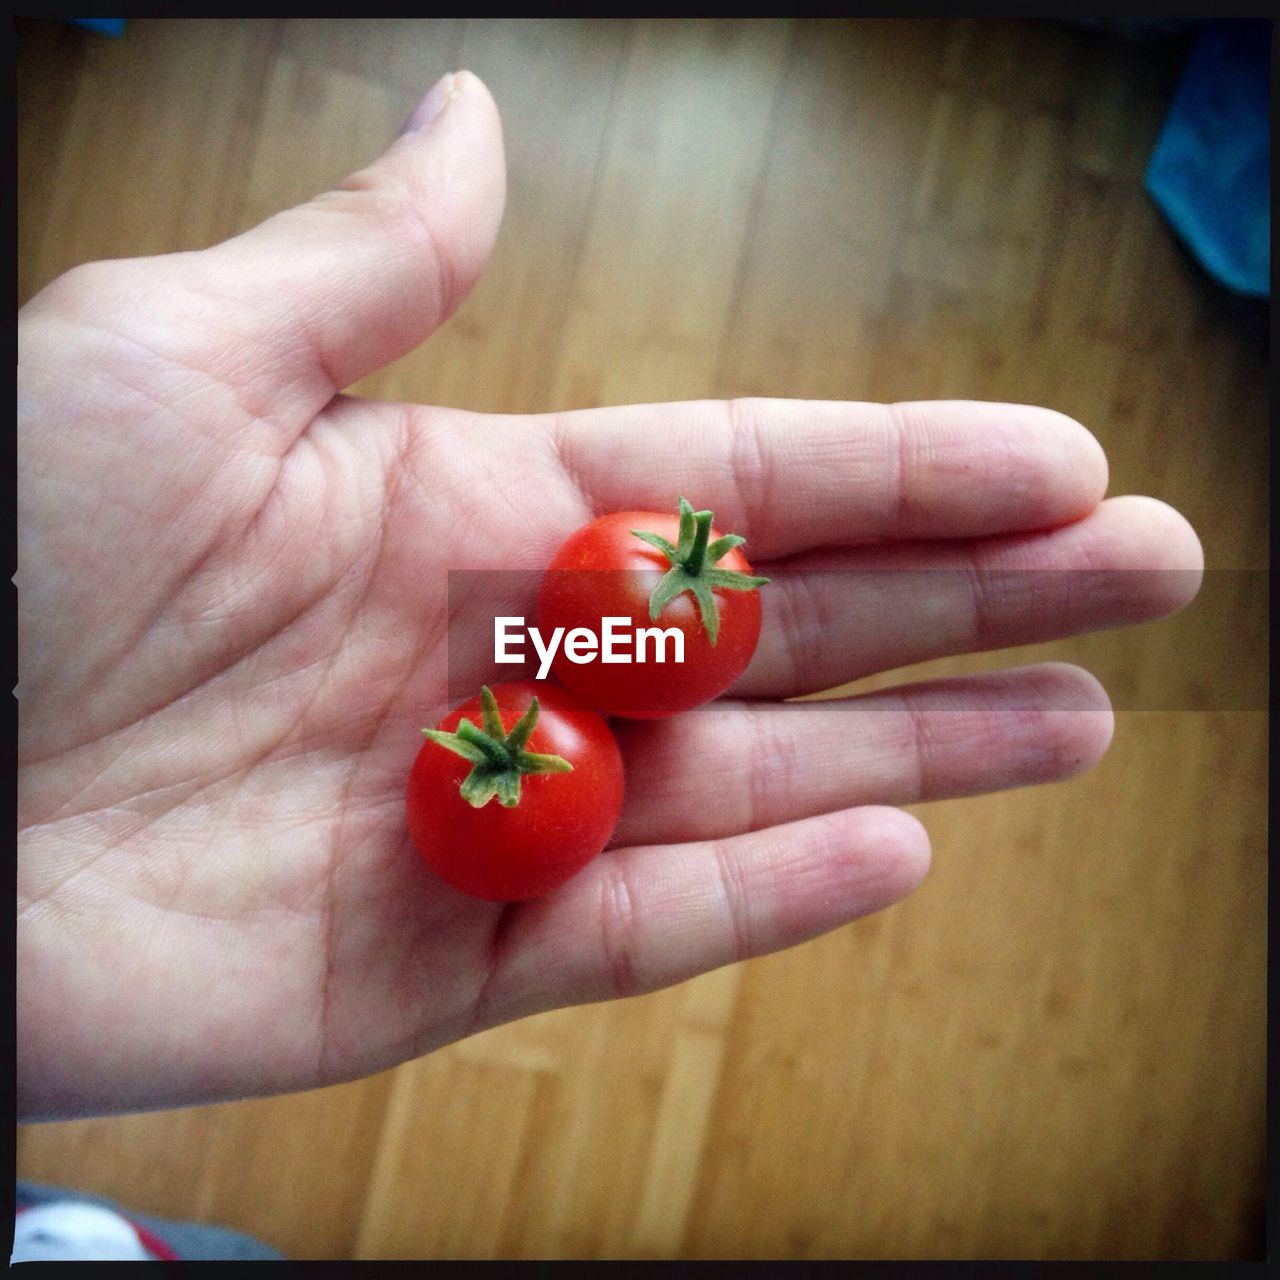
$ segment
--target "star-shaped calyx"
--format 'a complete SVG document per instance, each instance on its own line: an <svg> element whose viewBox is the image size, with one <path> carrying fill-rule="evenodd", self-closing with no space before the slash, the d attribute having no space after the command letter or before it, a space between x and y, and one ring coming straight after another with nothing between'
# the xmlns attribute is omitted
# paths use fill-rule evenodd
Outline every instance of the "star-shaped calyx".
<svg viewBox="0 0 1280 1280"><path fill-rule="evenodd" d="M661 552L670 563L670 568L651 593L649 607L650 619L656 621L668 604L687 590L695 597L710 644L716 645L719 629L719 610L713 593L715 589L753 590L769 582L767 578L715 567L716 563L731 550L744 544L745 539L736 535L725 535L713 541L709 541L713 515L710 510L694 511L691 504L683 497L679 499L679 520L678 541L676 545L656 533L632 529L633 534Z"/></svg>
<svg viewBox="0 0 1280 1280"><path fill-rule="evenodd" d="M561 756L529 752L525 748L537 721L540 706L536 697L509 733L504 730L495 697L486 685L481 691L482 727L478 727L464 717L454 732L431 729L422 730L426 737L471 762L473 767L461 784L461 796L474 807L480 808L496 796L504 807L513 807L519 803L522 777L526 775L572 772L572 765Z"/></svg>

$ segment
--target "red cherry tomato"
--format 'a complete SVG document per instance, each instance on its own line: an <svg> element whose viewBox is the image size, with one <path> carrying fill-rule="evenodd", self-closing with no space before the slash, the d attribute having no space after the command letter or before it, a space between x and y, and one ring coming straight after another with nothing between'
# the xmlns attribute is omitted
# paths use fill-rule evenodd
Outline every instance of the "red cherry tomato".
<svg viewBox="0 0 1280 1280"><path fill-rule="evenodd" d="M666 717L702 704L726 691L747 667L759 639L761 611L758 588L768 579L753 577L737 536L723 536L711 527L711 512L697 512L682 498L679 515L633 511L602 516L571 535L557 552L542 582L538 605L538 628L548 640L558 626L566 638L577 627L601 637L604 617L627 618L616 630L633 635L641 628L679 629L684 638L684 661L673 662L674 642L666 641L665 661L658 662L656 644L645 643L645 662L636 661L637 641L625 645L631 663L605 663L600 653L588 662L574 662L563 637L551 667L558 681L606 714L639 719Z"/></svg>
<svg viewBox="0 0 1280 1280"><path fill-rule="evenodd" d="M421 748L412 769L407 790L407 813L410 836L428 865L455 888L491 901L517 901L545 895L576 873L603 850L616 826L623 800L623 766L618 746L604 719L567 692L550 684L521 681L497 685L450 712Z"/></svg>

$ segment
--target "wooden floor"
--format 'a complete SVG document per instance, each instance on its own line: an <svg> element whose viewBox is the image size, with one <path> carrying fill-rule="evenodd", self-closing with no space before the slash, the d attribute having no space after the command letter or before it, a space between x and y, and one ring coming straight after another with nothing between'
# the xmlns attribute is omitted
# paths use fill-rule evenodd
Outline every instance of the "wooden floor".
<svg viewBox="0 0 1280 1280"><path fill-rule="evenodd" d="M437 75L465 65L489 83L503 114L511 175L506 220L489 273L444 333L357 391L506 412L744 393L850 399L990 398L1046 403L1084 420L1110 453L1113 493L1148 492L1181 508L1203 537L1209 568L1202 597L1180 618L1033 652L1082 660L1104 679L1119 710L1114 749L1094 773L1042 790L921 807L936 853L931 878L905 903L818 941L628 1003L561 1011L497 1029L365 1082L275 1100L20 1129L18 1175L109 1194L142 1212L236 1226L299 1258L1193 1258L1262 1257L1264 1241L1268 387L1266 308L1231 299L1203 277L1142 191L1141 176L1188 48L1185 36L1135 43L1107 32L1038 21L711 22L134 20L118 42L58 24L19 22L19 290L22 300L77 261L202 247L321 189L378 154ZM930 668L994 666L1005 654Z"/></svg>

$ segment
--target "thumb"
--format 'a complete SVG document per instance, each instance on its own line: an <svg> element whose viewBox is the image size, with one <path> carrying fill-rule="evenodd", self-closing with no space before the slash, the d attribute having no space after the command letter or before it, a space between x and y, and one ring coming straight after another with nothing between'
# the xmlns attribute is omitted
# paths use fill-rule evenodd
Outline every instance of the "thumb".
<svg viewBox="0 0 1280 1280"><path fill-rule="evenodd" d="M303 392L319 408L338 391L418 346L459 306L483 270L497 234L505 198L505 170L499 113L485 85L468 71L446 75L423 99L398 138L381 157L329 191L193 258L191 285L241 312L235 330L251 339L245 361L277 388Z"/></svg>

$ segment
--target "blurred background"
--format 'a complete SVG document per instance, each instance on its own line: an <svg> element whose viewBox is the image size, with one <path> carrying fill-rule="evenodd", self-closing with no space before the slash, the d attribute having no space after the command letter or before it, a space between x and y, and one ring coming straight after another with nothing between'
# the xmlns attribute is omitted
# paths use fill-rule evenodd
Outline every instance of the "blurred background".
<svg viewBox="0 0 1280 1280"><path fill-rule="evenodd" d="M1203 538L1208 566L1202 595L1182 616L1119 633L897 671L891 680L1058 656L1099 674L1118 707L1114 748L1096 771L1050 788L918 807L935 846L933 873L910 900L817 941L630 1002L559 1011L488 1032L367 1081L286 1098L18 1129L18 1176L109 1195L138 1212L232 1226L299 1258L1262 1258L1264 1254L1269 346L1266 304L1216 280L1143 183L1201 32L1195 25L1027 21L129 20L119 39L63 23L18 20L18 301L81 261L200 248L326 188L379 154L438 75L465 66L486 80L503 114L510 176L506 220L488 274L444 331L356 392L507 412L742 394L881 400L961 397L1045 403L1085 422L1109 452L1113 493L1146 492L1180 508Z"/></svg>

